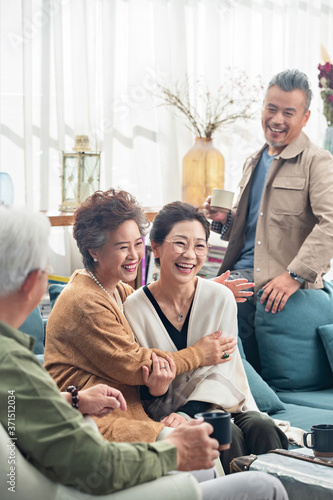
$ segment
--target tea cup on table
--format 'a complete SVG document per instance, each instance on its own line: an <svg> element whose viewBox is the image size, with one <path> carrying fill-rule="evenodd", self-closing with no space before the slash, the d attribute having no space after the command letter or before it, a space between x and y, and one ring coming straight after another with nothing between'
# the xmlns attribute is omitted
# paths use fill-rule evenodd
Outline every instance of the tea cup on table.
<svg viewBox="0 0 333 500"><path fill-rule="evenodd" d="M203 418L205 422L206 422L212 425L214 429L213 433L210 436L218 441L220 445L219 449L222 451L223 450L230 448L230 443L232 442L231 419L231 415L229 412L219 411L213 411L209 412L206 412L194 414L195 418Z"/></svg>
<svg viewBox="0 0 333 500"><path fill-rule="evenodd" d="M303 442L304 446L313 450L315 456L320 456L333 457L333 425L329 424L319 424L311 426L311 432L308 432L303 435ZM308 436L311 436L311 444L308 444Z"/></svg>

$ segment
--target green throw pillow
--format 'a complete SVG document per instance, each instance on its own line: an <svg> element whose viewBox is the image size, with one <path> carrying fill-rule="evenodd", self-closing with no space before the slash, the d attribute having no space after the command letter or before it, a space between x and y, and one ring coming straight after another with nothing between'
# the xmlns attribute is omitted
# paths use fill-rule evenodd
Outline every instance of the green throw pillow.
<svg viewBox="0 0 333 500"><path fill-rule="evenodd" d="M325 282L323 289L316 290L312 289L305 290L300 289L289 298L283 310L275 314L265 311L265 304L260 304L260 298L262 294L262 289L258 294L255 322L255 330L262 369L261 374L264 380L274 389L281 390L307 391L324 389L333 385L333 376L326 353L317 331L318 327L333 323L333 282Z"/></svg>

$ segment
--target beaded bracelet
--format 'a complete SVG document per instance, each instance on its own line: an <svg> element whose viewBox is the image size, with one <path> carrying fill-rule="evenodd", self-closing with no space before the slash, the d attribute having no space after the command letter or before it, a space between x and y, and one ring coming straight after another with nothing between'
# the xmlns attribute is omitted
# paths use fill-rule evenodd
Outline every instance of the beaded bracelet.
<svg viewBox="0 0 333 500"><path fill-rule="evenodd" d="M66 388L66 391L72 394L72 406L77 409L79 408L78 402L79 402L78 388L72 385Z"/></svg>

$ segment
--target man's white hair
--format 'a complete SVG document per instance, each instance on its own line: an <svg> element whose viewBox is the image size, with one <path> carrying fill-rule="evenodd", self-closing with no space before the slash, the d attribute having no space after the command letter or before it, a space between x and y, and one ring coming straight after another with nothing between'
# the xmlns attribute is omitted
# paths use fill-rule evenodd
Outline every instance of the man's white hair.
<svg viewBox="0 0 333 500"><path fill-rule="evenodd" d="M0 207L0 297L6 296L19 290L30 272L37 269L45 270L47 265L48 259L50 224L48 218L41 213L31 211L23 209Z"/></svg>

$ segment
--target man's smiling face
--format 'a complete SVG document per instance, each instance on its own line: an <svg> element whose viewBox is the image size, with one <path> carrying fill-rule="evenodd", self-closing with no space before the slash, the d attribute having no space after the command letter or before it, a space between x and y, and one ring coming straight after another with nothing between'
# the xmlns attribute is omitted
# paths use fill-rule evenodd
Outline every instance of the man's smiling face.
<svg viewBox="0 0 333 500"><path fill-rule="evenodd" d="M268 89L265 97L262 110L262 125L267 143L269 144L269 154L279 154L289 144L295 141L308 121L310 115L310 111L305 111L305 94L301 89L296 89L288 92L282 91L278 86L274 85Z"/></svg>

